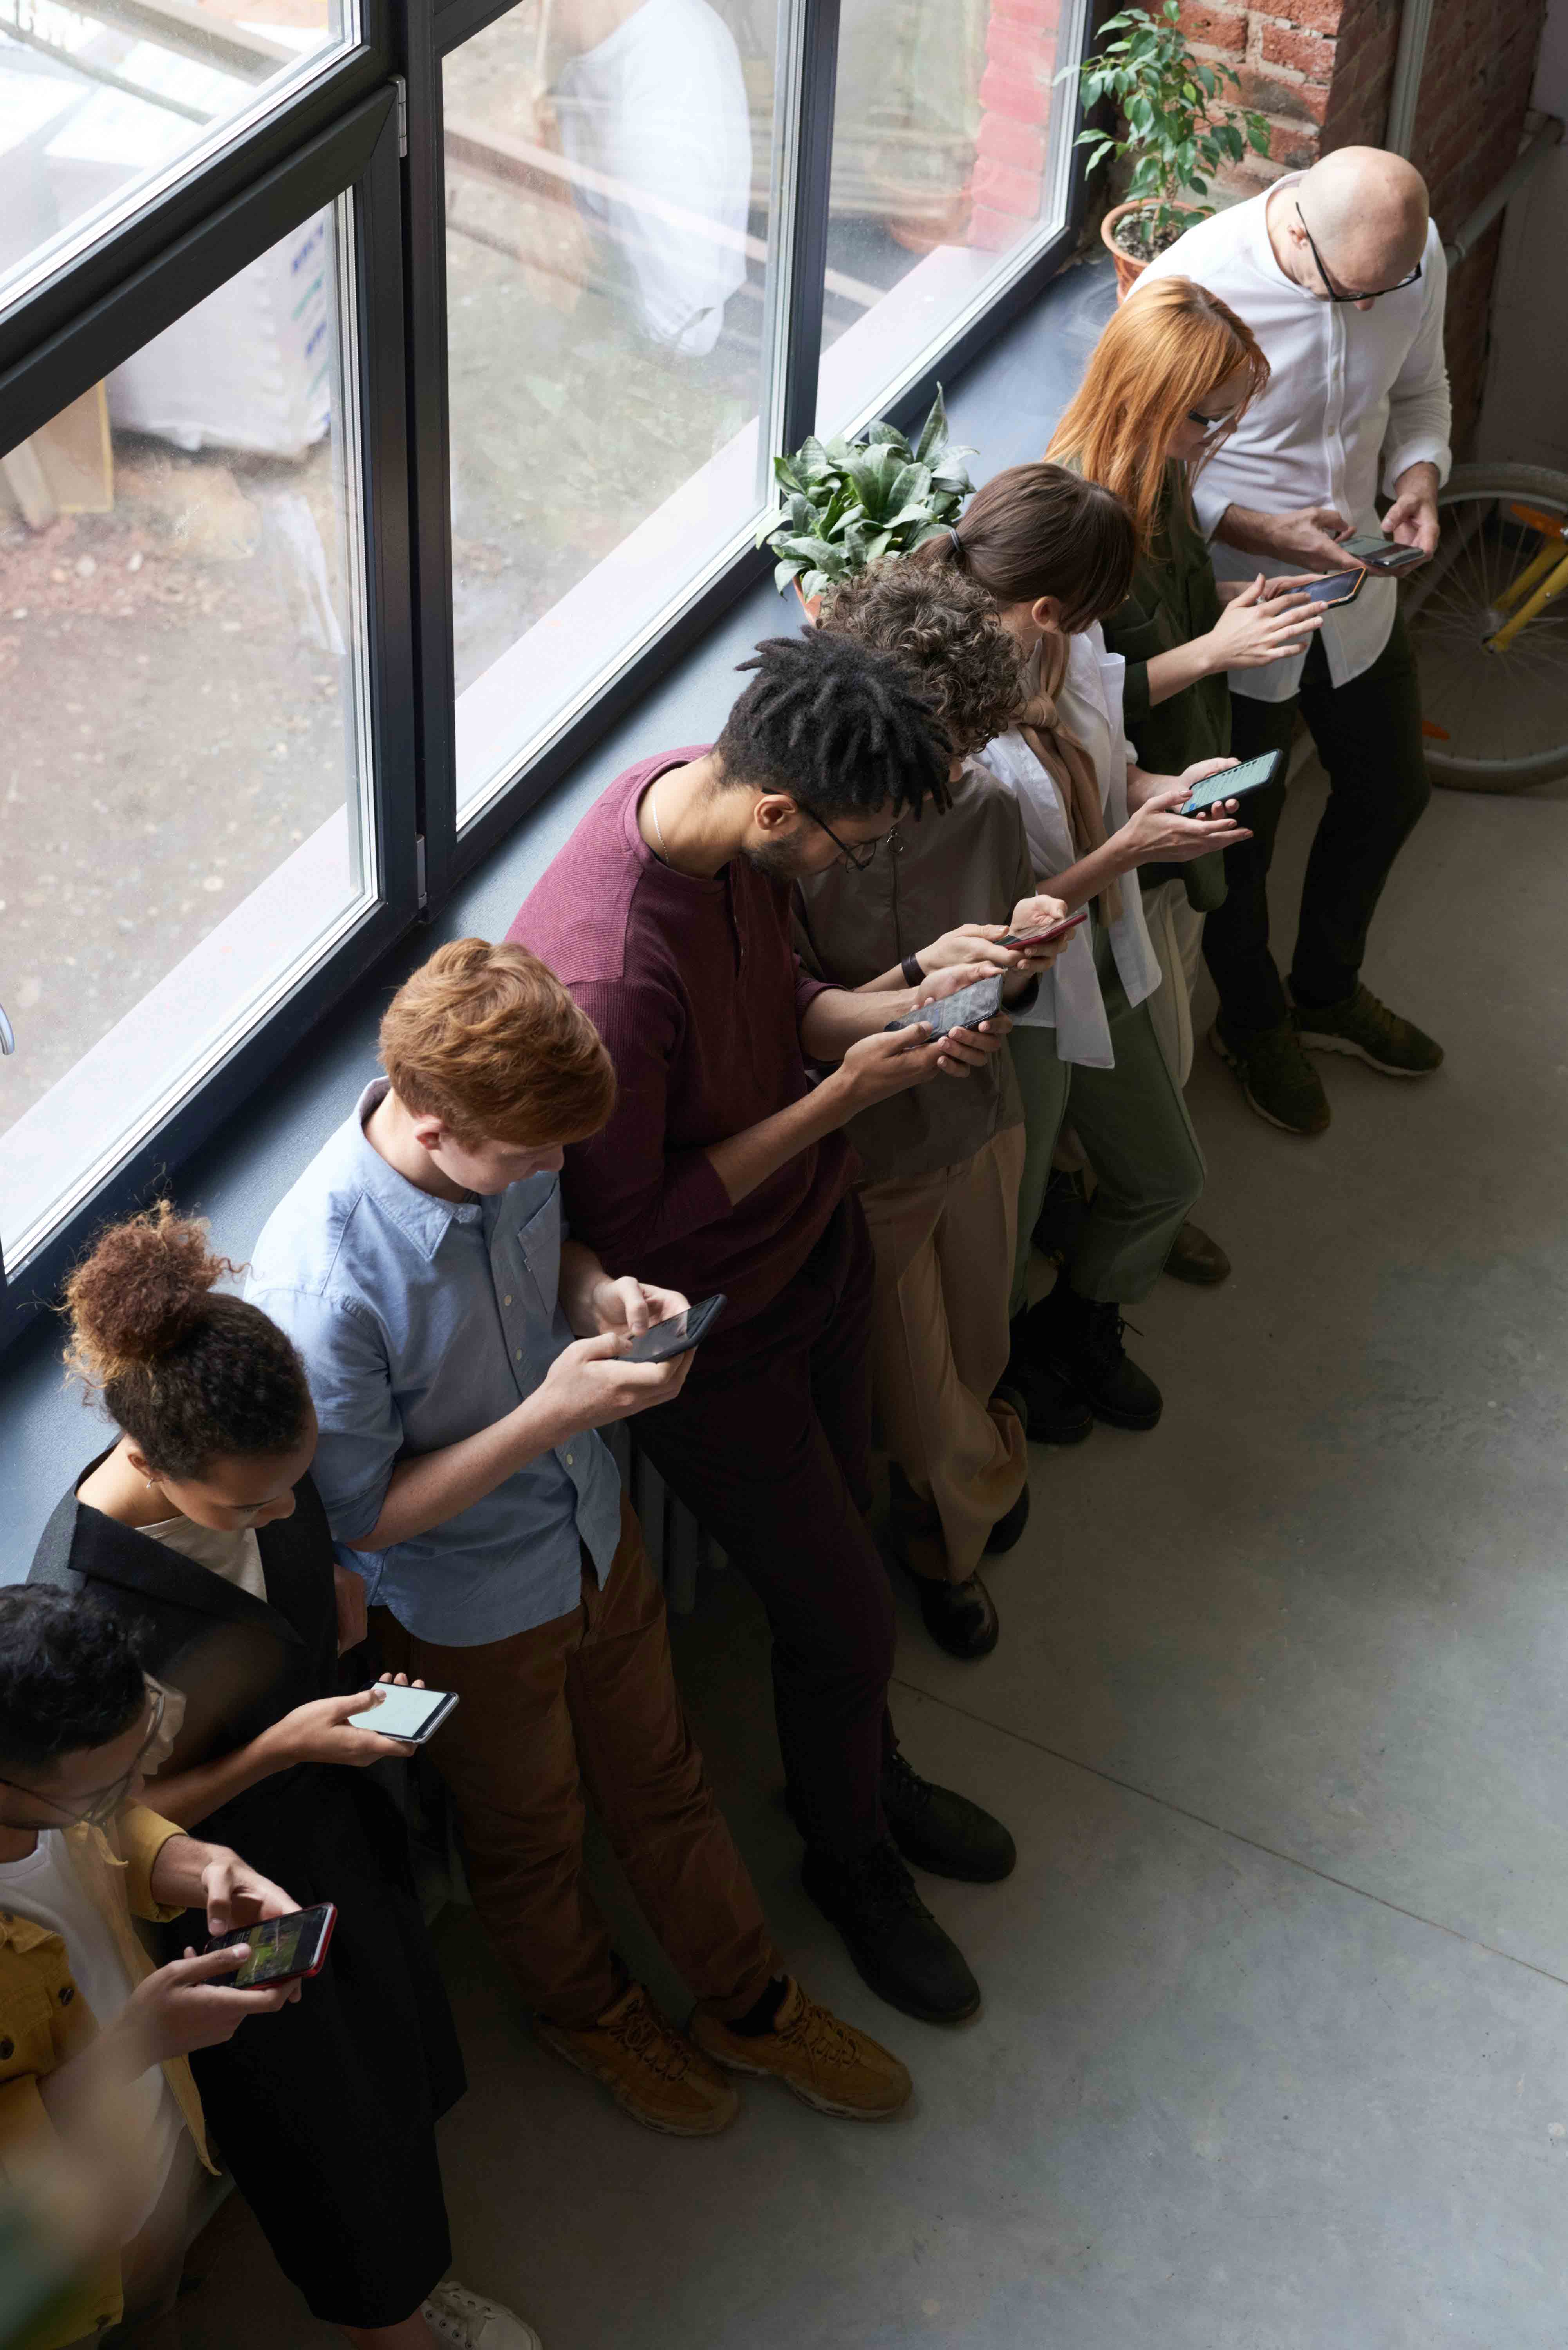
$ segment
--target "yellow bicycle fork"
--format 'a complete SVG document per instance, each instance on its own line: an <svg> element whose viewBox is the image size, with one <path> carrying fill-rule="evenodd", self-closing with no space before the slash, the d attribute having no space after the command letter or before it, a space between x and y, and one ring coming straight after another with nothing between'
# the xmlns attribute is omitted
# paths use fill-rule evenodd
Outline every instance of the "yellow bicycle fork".
<svg viewBox="0 0 1568 2350"><path fill-rule="evenodd" d="M1494 598L1495 608L1511 616L1501 628L1482 639L1485 649L1495 653L1506 652L1521 631L1545 606L1568 587L1568 523L1526 505L1510 504L1511 517L1539 532L1547 542L1521 573Z"/></svg>

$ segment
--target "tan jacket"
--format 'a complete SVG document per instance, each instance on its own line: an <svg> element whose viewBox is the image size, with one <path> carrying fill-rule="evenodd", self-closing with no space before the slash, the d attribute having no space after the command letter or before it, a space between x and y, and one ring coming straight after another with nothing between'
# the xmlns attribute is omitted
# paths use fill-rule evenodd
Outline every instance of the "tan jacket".
<svg viewBox="0 0 1568 2350"><path fill-rule="evenodd" d="M30 2168L54 2148L54 2131L37 2085L42 2078L82 2051L97 2034L97 2022L73 1978L64 1941L46 1927L0 1909L0 2179L24 2189ZM71 1860L109 1930L133 1984L153 1970L132 1925L132 1915L160 1923L181 1914L156 1902L150 1885L152 1866L164 1843L185 1832L140 1804L127 1804L107 1832L77 1826L64 1834ZM30 2350L75 2341L119 2318L122 2309L119 2262L111 2253L80 2271L68 2297L36 2334L26 2337ZM163 2072L203 2164L215 2170L207 2147L200 2101L187 2061L178 2057L163 2063Z"/></svg>
<svg viewBox="0 0 1568 2350"><path fill-rule="evenodd" d="M927 807L919 821L904 820L892 845L863 873L836 868L795 885L795 945L808 972L835 983L855 989L962 921L1007 922L1017 902L1036 893L1019 799L1008 785L971 764L945 815ZM942 1076L857 1114L844 1129L862 1160L862 1182L872 1183L925 1174L971 1158L997 1133L1022 1122L1023 1107L1008 1052L959 1082Z"/></svg>

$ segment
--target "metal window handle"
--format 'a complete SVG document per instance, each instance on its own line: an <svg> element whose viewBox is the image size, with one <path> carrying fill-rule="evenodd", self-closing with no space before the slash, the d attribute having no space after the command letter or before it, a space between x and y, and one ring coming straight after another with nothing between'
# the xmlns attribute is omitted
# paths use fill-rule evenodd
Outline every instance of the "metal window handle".
<svg viewBox="0 0 1568 2350"><path fill-rule="evenodd" d="M8 1055L14 1053L16 1046L15 1034L4 1007L0 1004L0 1054Z"/></svg>

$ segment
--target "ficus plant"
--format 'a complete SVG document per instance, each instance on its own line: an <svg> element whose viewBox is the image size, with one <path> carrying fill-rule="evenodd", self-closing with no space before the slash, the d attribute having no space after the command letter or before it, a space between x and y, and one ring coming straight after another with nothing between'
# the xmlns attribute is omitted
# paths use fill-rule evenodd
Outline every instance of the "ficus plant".
<svg viewBox="0 0 1568 2350"><path fill-rule="evenodd" d="M1207 196L1210 176L1226 163L1240 163L1249 148L1263 156L1269 152L1269 128L1262 114L1229 105L1223 96L1226 87L1240 89L1240 77L1231 67L1196 60L1180 26L1179 0L1163 0L1158 14L1130 7L1105 20L1097 51L1079 67L1065 68L1058 81L1077 73L1085 110L1106 98L1116 100L1122 126L1119 134L1088 128L1075 143L1090 148L1089 169L1109 157L1133 159L1125 195L1146 207L1117 225L1116 239L1132 257L1147 261L1214 206L1179 201L1186 193Z"/></svg>
<svg viewBox="0 0 1568 2350"><path fill-rule="evenodd" d="M945 533L973 487L963 461L976 451L951 442L940 386L915 443L889 422L874 421L851 439L809 437L793 455L774 460L780 501L759 527L756 544L769 546L777 557L774 580L781 593L794 582L806 603L884 556L904 554Z"/></svg>

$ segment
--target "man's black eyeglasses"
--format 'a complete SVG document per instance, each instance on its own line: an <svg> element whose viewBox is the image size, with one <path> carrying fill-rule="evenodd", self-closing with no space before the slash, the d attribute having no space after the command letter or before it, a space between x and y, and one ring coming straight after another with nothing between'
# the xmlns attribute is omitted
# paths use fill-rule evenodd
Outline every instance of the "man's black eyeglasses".
<svg viewBox="0 0 1568 2350"><path fill-rule="evenodd" d="M842 841L828 825L812 809L803 806L802 812L821 828L851 868L860 873L869 869L879 848L891 843L898 830L896 824L888 834L876 840L853 847Z"/></svg>
<svg viewBox="0 0 1568 2350"><path fill-rule="evenodd" d="M1330 301L1338 304L1350 304L1377 299L1417 282L1422 277L1424 264L1419 261L1412 272L1392 286L1360 293L1348 292L1335 286L1297 203L1296 208L1298 220Z"/></svg>
<svg viewBox="0 0 1568 2350"><path fill-rule="evenodd" d="M53 1827L106 1825L121 1807L163 1724L168 1692L150 1676L143 1676L152 1712L143 1741L130 1769L109 1785L88 1792L88 1801L74 1811L36 1788L0 1777L0 1784L26 1796L59 1815L55 1821L26 1824L43 1833Z"/></svg>

